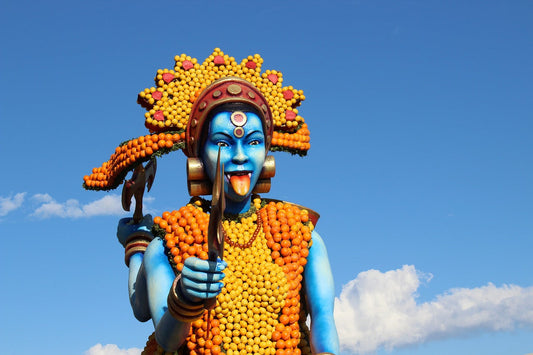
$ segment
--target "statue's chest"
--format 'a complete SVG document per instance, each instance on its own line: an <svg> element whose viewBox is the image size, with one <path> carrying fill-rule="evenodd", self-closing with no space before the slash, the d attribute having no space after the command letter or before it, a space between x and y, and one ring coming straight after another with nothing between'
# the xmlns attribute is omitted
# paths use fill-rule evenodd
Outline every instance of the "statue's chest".
<svg viewBox="0 0 533 355"><path fill-rule="evenodd" d="M224 258L229 265L225 270L224 288L217 298L217 303L215 309L215 318L219 319L221 333L227 345L244 343L252 347L273 348L276 342L272 340L272 335L275 331L287 299L288 285L287 279L283 269L272 261L271 251L267 246L263 231L261 231L250 247L244 249L225 243Z"/></svg>

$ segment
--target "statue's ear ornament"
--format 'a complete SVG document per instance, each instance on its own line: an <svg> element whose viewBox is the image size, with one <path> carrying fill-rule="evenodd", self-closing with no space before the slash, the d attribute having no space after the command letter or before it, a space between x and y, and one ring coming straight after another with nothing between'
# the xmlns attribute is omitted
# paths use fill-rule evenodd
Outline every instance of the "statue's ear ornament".
<svg viewBox="0 0 533 355"><path fill-rule="evenodd" d="M187 171L187 183L189 194L193 196L210 195L212 191L212 184L205 171L204 165L200 158L192 157L188 158L186 167ZM266 193L270 191L271 183L271 178L275 176L275 158L269 154L265 159L259 178L253 190L253 193Z"/></svg>
<svg viewBox="0 0 533 355"><path fill-rule="evenodd" d="M268 155L265 159L260 176L252 192L255 193L269 193L271 186L271 178L275 176L275 160L274 156Z"/></svg>
<svg viewBox="0 0 533 355"><path fill-rule="evenodd" d="M187 181L188 191L191 196L196 196L207 195L211 194L212 190L212 184L207 175L205 171L203 163L200 158L193 157L189 157L186 164L187 174Z"/></svg>

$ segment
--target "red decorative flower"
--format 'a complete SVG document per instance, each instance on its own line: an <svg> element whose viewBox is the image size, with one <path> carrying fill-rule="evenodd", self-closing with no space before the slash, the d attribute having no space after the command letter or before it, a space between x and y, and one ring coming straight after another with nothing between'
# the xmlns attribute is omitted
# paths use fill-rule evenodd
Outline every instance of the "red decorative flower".
<svg viewBox="0 0 533 355"><path fill-rule="evenodd" d="M164 120L164 116L163 111L156 111L153 116L155 120L159 121L163 121Z"/></svg>
<svg viewBox="0 0 533 355"><path fill-rule="evenodd" d="M294 111L290 110L286 110L285 115L286 120L292 121L293 120L296 118L296 113Z"/></svg>
<svg viewBox="0 0 533 355"><path fill-rule="evenodd" d="M166 73L162 74L162 76L163 80L167 83L170 83L173 79L174 81L174 74L170 73Z"/></svg>
<svg viewBox="0 0 533 355"><path fill-rule="evenodd" d="M283 90L283 95L285 100L291 100L294 96L294 92L293 94L292 90L285 90L284 92Z"/></svg>
<svg viewBox="0 0 533 355"><path fill-rule="evenodd" d="M182 65L183 69L188 70L194 67L194 65L191 61L187 60L186 60L184 61L183 61Z"/></svg>
<svg viewBox="0 0 533 355"><path fill-rule="evenodd" d="M274 84L276 84L278 81L278 76L275 74L270 74L266 77Z"/></svg>
<svg viewBox="0 0 533 355"><path fill-rule="evenodd" d="M214 63L218 65L222 65L225 64L225 61L223 56L222 56L219 55L214 58Z"/></svg>

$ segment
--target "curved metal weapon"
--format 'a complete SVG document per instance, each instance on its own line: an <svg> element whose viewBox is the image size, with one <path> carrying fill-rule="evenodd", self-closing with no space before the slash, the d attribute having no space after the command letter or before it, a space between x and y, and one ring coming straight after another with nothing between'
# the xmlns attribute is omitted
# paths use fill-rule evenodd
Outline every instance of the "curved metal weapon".
<svg viewBox="0 0 533 355"><path fill-rule="evenodd" d="M208 257L210 261L216 262L218 258L223 259L224 245L224 235L222 223L223 215L225 208L224 181L224 167L220 162L220 148L219 148L217 160L217 167L215 177L213 184L211 209L208 227ZM213 308L216 302L216 298L214 298L205 300L204 305L207 309Z"/></svg>
<svg viewBox="0 0 533 355"><path fill-rule="evenodd" d="M125 181L122 192L122 206L125 211L130 211L132 197L135 197L135 209L133 217L133 223L138 224L142 221L143 217L142 206L143 208L143 198L145 186L149 192L155 178L157 168L156 159L151 159L144 167L140 163L134 170L131 179Z"/></svg>
<svg viewBox="0 0 533 355"><path fill-rule="evenodd" d="M223 259L224 243L224 236L222 224L223 215L225 208L224 181L224 167L220 162L220 148L219 148L217 160L217 167L215 177L213 184L211 208L210 217L208 227L208 253L210 261L217 261L217 258Z"/></svg>

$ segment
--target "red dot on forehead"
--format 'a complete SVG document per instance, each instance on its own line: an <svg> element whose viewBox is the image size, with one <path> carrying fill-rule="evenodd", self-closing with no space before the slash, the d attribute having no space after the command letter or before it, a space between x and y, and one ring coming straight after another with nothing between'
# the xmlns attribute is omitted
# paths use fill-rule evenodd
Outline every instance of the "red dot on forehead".
<svg viewBox="0 0 533 355"><path fill-rule="evenodd" d="M244 136L244 128L242 127L236 127L234 130L234 135L238 138L240 138Z"/></svg>
<svg viewBox="0 0 533 355"><path fill-rule="evenodd" d="M242 123L244 120L244 116L242 114L238 113L236 115L235 113L234 119L236 122L237 123Z"/></svg>
<svg viewBox="0 0 533 355"><path fill-rule="evenodd" d="M244 126L245 125L247 121L247 117L245 113L243 112L237 111L233 113L232 112L231 119L232 124L238 127Z"/></svg>

